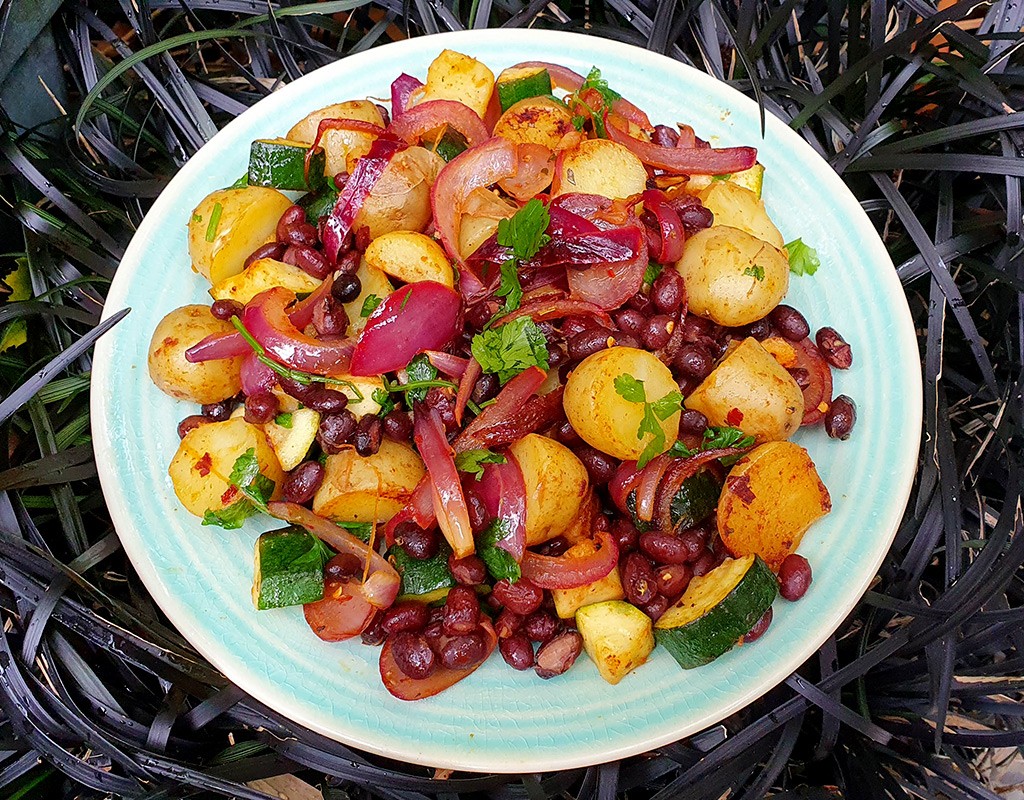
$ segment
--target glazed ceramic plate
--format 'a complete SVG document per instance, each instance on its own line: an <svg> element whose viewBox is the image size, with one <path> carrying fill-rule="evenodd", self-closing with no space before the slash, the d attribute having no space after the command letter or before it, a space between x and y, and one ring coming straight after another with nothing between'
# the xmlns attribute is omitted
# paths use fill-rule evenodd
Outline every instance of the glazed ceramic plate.
<svg viewBox="0 0 1024 800"><path fill-rule="evenodd" d="M93 388L93 433L103 489L123 545L146 585L167 616L200 652L246 692L304 726L355 747L415 763L474 771L529 772L589 765L636 754L703 729L753 701L793 672L836 628L865 591L895 534L914 476L921 421L919 358L908 308L893 267L869 220L835 173L788 127L769 115L763 141L756 104L705 74L641 49L595 38L553 32L491 30L416 38L349 57L281 88L228 125L181 170L153 206L133 239L111 288L105 314L130 306L133 311L97 346ZM604 682L585 655L567 675L548 681L509 669L497 655L464 682L436 697L409 704L389 696L378 678L378 649L352 643L326 644L310 632L299 608L255 612L250 596L254 539L273 522L252 520L239 532L203 527L177 503L166 469L177 445L176 422L197 409L164 396L147 379L146 354L152 331L162 315L183 304L209 302L205 282L190 270L185 231L192 208L210 191L229 185L246 170L250 140L283 135L295 120L330 102L387 95L390 81L403 71L420 77L443 47L479 57L496 73L519 60L547 59L585 74L592 65L658 123L686 122L719 145L756 145L766 170L764 194L768 209L787 241L800 237L818 250L823 265L814 277L794 277L788 301L804 311L813 328L832 324L853 344L854 368L836 375L836 391L856 398L859 417L855 433L846 443L829 440L821 430L801 431L795 439L810 451L833 498L833 512L813 526L800 549L814 567L814 585L800 603L776 601L774 623L760 642L735 649L707 667L683 672L662 648L615 687Z"/></svg>

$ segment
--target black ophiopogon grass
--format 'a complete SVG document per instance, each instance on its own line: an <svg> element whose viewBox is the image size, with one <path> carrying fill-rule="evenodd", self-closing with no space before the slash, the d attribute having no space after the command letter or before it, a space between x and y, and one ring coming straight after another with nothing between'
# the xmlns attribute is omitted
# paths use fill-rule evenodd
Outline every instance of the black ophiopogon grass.
<svg viewBox="0 0 1024 800"><path fill-rule="evenodd" d="M1024 249L1021 188L1024 177L1024 4L1010 0L929 3L924 0L733 2L726 0L341 0L303 4L249 0L13 0L0 8L0 69L3 256L0 265L0 422L4 443L0 473L0 790L8 797L270 797L266 778L290 773L330 797L658 798L995 798L998 779L1024 746L1024 538L1021 527L1024 319ZM883 236L904 285L917 327L925 387L925 427L914 493L893 547L865 599L811 661L754 705L702 734L617 763L553 774L510 776L445 775L358 752L298 728L234 688L166 625L122 553L100 495L88 432L90 345L118 319L99 325L104 293L135 226L176 169L223 124L284 82L334 60L402 37L497 26L572 30L649 47L727 80L788 123L843 176Z"/></svg>

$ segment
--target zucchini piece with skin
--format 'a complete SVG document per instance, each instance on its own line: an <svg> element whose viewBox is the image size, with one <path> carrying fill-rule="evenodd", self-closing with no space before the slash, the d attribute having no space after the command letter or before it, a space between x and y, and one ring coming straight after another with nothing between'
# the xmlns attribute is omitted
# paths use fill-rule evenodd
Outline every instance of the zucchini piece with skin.
<svg viewBox="0 0 1024 800"><path fill-rule="evenodd" d="M464 136L458 131L453 128L446 126L443 133L437 140L435 144L430 148L446 162L449 162L468 148L468 143Z"/></svg>
<svg viewBox="0 0 1024 800"><path fill-rule="evenodd" d="M308 191L317 191L325 184L326 151L318 147L310 158L308 183L306 177L305 162L310 146L301 142L280 138L254 140L251 145L248 173L248 185L272 187L281 190Z"/></svg>
<svg viewBox="0 0 1024 800"><path fill-rule="evenodd" d="M610 600L581 607L576 613L576 624L588 655L594 662L602 678L612 685L617 684L628 673L645 662L655 646L651 618L630 603L619 600Z"/></svg>
<svg viewBox="0 0 1024 800"><path fill-rule="evenodd" d="M674 530L685 530L700 524L710 516L717 508L722 490L722 484L711 470L702 469L683 482L670 504L670 515ZM627 495L626 504L634 526L642 533L654 528L656 523L640 520L635 513L636 493L635 489Z"/></svg>
<svg viewBox="0 0 1024 800"><path fill-rule="evenodd" d="M693 578L683 596L655 622L654 634L657 643L665 647L683 668L690 669L709 663L730 650L740 638L749 632L771 605L778 592L777 578L760 556L750 555L737 559L730 559L704 576Z"/></svg>
<svg viewBox="0 0 1024 800"><path fill-rule="evenodd" d="M425 603L431 603L445 599L449 590L457 584L447 562L452 551L445 541L441 543L438 553L428 559L416 559L410 556L402 546L397 544L388 550L387 558L401 576L399 600L415 600Z"/></svg>
<svg viewBox="0 0 1024 800"><path fill-rule="evenodd" d="M552 94L552 85L550 75L546 69L534 67L506 68L498 77L496 84L498 97L502 112L521 100L533 97Z"/></svg>
<svg viewBox="0 0 1024 800"><path fill-rule="evenodd" d="M260 535L255 544L255 565L252 595L255 607L260 610L300 605L322 599L324 592L324 581L323 570L325 547L311 534L299 526L291 526L286 528L267 532Z"/></svg>

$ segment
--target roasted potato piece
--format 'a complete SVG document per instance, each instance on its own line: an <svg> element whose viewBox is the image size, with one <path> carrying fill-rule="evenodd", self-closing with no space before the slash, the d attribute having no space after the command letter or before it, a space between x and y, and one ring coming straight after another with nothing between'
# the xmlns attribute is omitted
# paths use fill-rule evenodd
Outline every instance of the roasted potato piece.
<svg viewBox="0 0 1024 800"><path fill-rule="evenodd" d="M714 215L714 226L726 226L742 230L780 250L783 248L784 242L782 235L767 214L764 203L756 193L731 181L714 181L698 195L702 202Z"/></svg>
<svg viewBox="0 0 1024 800"><path fill-rule="evenodd" d="M296 408L281 414L274 420L264 425L263 430L275 452L282 469L287 472L298 466L304 459L315 439L319 428L320 414L312 409L306 408Z"/></svg>
<svg viewBox="0 0 1024 800"><path fill-rule="evenodd" d="M614 199L619 198L624 199L643 192L646 188L647 172L642 162L623 145L604 139L583 140L576 148L564 152L559 172L555 176L552 188L552 196L575 192L599 195Z"/></svg>
<svg viewBox="0 0 1024 800"><path fill-rule="evenodd" d="M444 163L439 156L422 147L410 147L395 155L371 190L357 214L353 224L353 231L365 226L368 230L370 240L397 230L423 231L431 219L430 190L433 182Z"/></svg>
<svg viewBox="0 0 1024 800"><path fill-rule="evenodd" d="M470 255L492 235L496 232L500 220L512 217L519 207L499 197L495 192L483 188L479 188L470 193L466 203L459 233L459 249L464 259Z"/></svg>
<svg viewBox="0 0 1024 800"><path fill-rule="evenodd" d="M149 346L148 363L150 377L159 389L174 398L204 404L219 402L235 395L241 390L240 372L243 359L241 357L196 363L187 362L184 352L210 335L234 332L232 324L213 317L209 306L196 304L175 309L165 316L156 327Z"/></svg>
<svg viewBox="0 0 1024 800"><path fill-rule="evenodd" d="M749 324L765 317L785 297L789 282L789 261L784 252L746 232L735 228L717 225L694 234L685 242L682 258L674 266L685 281L689 309L722 325L732 327Z"/></svg>
<svg viewBox="0 0 1024 800"><path fill-rule="evenodd" d="M312 144L316 137L319 124L324 119L349 119L371 123L383 127L384 122L378 107L371 100L352 100L330 105L310 113L291 128L285 138L306 144ZM342 130L329 130L321 137L320 144L326 154L326 175L331 177L340 172L350 173L357 159L368 153L374 137L366 133Z"/></svg>
<svg viewBox="0 0 1024 800"><path fill-rule="evenodd" d="M220 281L208 291L215 300L232 299L245 304L258 294L277 285L298 293L310 293L322 282L314 278L300 268L277 260L267 258L258 260L238 274Z"/></svg>
<svg viewBox="0 0 1024 800"><path fill-rule="evenodd" d="M421 93L415 99L415 103L441 99L458 101L472 109L482 118L486 115L487 109L494 89L495 79L493 72L484 64L469 56L446 48L432 62L428 68L426 85Z"/></svg>
<svg viewBox="0 0 1024 800"><path fill-rule="evenodd" d="M284 211L292 205L291 200L276 189L254 186L217 190L205 197L193 211L188 226L188 246L193 268L214 285L241 272L245 261L254 250L274 239L278 222Z"/></svg>
<svg viewBox="0 0 1024 800"><path fill-rule="evenodd" d="M522 472L526 491L526 539L528 547L539 544L562 533L579 513L589 485L588 474L582 463L569 448L549 438L535 434L529 434L513 444L510 449Z"/></svg>
<svg viewBox="0 0 1024 800"><path fill-rule="evenodd" d="M803 394L795 380L754 338L747 338L729 352L704 381L685 398L685 407L702 412L713 426L733 426L754 437L759 442L788 439L799 427L803 416Z"/></svg>
<svg viewBox="0 0 1024 800"><path fill-rule="evenodd" d="M627 400L617 391L615 380L624 374L642 382L647 402L653 403L679 390L670 370L654 355L648 351L626 347L612 347L585 358L570 375L566 383L563 402L567 418L579 435L590 445L619 459L638 459L651 439L651 433L638 438L638 430L644 415L644 403ZM680 413L678 409L663 420L657 420L665 435L663 453L677 438Z"/></svg>
<svg viewBox="0 0 1024 800"><path fill-rule="evenodd" d="M314 498L313 511L321 516L338 521L387 522L402 508L425 473L425 468L418 454L409 446L384 439L377 454L363 458L352 449L327 457L324 481Z"/></svg>
<svg viewBox="0 0 1024 800"><path fill-rule="evenodd" d="M725 176L699 175L689 175L685 185L686 193L696 195L716 182L725 181L745 188L753 192L759 199L762 195L763 181L765 169L760 163L756 163L748 169Z"/></svg>
<svg viewBox="0 0 1024 800"><path fill-rule="evenodd" d="M383 235L373 240L365 252L366 261L383 272L406 283L422 281L434 281L450 287L454 287L454 275L452 267L444 251L435 240L420 233L408 231L395 231Z"/></svg>
<svg viewBox="0 0 1024 800"><path fill-rule="evenodd" d="M577 628L582 637L587 654L594 662L602 678L611 684L617 684L629 672L646 662L655 645L651 618L632 604L619 600L610 600L584 606L576 611Z"/></svg>
<svg viewBox="0 0 1024 800"><path fill-rule="evenodd" d="M355 299L343 305L349 320L348 336L356 336L363 331L368 317L362 316L363 307L369 297L373 295L382 300L392 293L393 289L386 275L380 270L372 266L363 257L356 274L360 281L361 287L360 293Z"/></svg>
<svg viewBox="0 0 1024 800"><path fill-rule="evenodd" d="M378 376L355 377L357 376L338 375L338 379L347 381L350 385L339 384L332 387L346 395L349 399L346 408L358 418L368 414L376 415L381 409L380 405L373 397L374 391L383 390L383 379Z"/></svg>
<svg viewBox="0 0 1024 800"><path fill-rule="evenodd" d="M749 453L734 466L727 477L718 508L717 525L723 544L736 558L757 553L775 572L788 554L795 552L810 525L831 510L831 498L806 450L792 442L771 442L762 445Z"/></svg>
<svg viewBox="0 0 1024 800"><path fill-rule="evenodd" d="M238 418L211 423L194 428L182 439L168 469L175 493L182 504L191 513L202 518L206 511L220 511L245 497L230 483L230 475L238 458L252 449L260 467L260 474L274 482L275 487L271 499L279 498L284 475L274 451L261 429Z"/></svg>
<svg viewBox="0 0 1024 800"><path fill-rule="evenodd" d="M516 144L525 143L540 144L552 150L556 150L565 135L575 130L572 121L572 115L564 105L546 97L530 97L515 103L504 112L495 125L493 133Z"/></svg>

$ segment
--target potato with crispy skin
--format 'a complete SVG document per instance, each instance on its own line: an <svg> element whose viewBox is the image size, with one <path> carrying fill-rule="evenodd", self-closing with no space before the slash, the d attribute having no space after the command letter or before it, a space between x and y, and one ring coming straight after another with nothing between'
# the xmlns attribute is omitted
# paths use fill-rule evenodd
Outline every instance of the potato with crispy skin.
<svg viewBox="0 0 1024 800"><path fill-rule="evenodd" d="M286 139L311 145L315 140L320 122L326 119L349 119L384 127L383 117L377 107L371 100L352 100L330 105L312 112L297 123L288 131ZM325 174L330 178L340 172L351 173L357 159L366 155L375 137L365 132L339 129L326 131L319 142L326 154Z"/></svg>
<svg viewBox="0 0 1024 800"><path fill-rule="evenodd" d="M524 143L540 144L555 151L566 135L576 130L572 122L572 115L564 105L546 97L529 97L510 106L495 123L494 134L517 144Z"/></svg>
<svg viewBox="0 0 1024 800"><path fill-rule="evenodd" d="M570 449L555 440L535 434L529 434L511 445L510 450L521 470L526 490L526 534L528 547L539 544L564 532L578 515L589 485L588 475L583 464Z"/></svg>
<svg viewBox="0 0 1024 800"><path fill-rule="evenodd" d="M324 480L313 501L313 511L323 517L340 521L387 522L402 508L425 473L425 467L419 456L410 446L384 439L378 452L368 457L359 456L354 449L347 449L326 459Z"/></svg>

